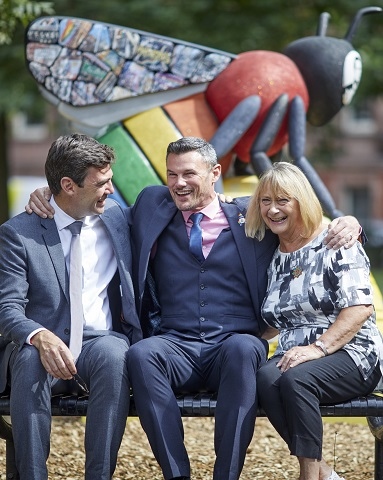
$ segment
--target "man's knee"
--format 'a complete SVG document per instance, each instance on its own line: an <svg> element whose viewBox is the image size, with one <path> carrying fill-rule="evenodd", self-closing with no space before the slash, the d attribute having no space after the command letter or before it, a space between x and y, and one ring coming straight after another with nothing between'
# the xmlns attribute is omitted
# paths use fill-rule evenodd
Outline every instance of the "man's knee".
<svg viewBox="0 0 383 480"><path fill-rule="evenodd" d="M140 368L147 360L148 355L150 351L144 344L147 341L144 339L134 344L129 348L127 356L127 360L128 368L129 372L139 372Z"/></svg>
<svg viewBox="0 0 383 480"><path fill-rule="evenodd" d="M30 377L35 376L48 375L41 361L39 352L35 346L29 345L25 345L20 350L16 349L12 352L9 363L9 367L11 375L26 374Z"/></svg>
<svg viewBox="0 0 383 480"><path fill-rule="evenodd" d="M245 334L236 334L238 335L233 335L224 341L222 347L222 352L227 355L236 359L250 360L251 359L257 361L260 365L266 361L268 351L268 347L263 340L253 336Z"/></svg>
<svg viewBox="0 0 383 480"><path fill-rule="evenodd" d="M13 351L9 362L10 382L11 386L12 398L30 402L35 401L42 403L50 401L50 385L53 377L50 376L42 364L38 350L33 346L25 345L22 349Z"/></svg>
<svg viewBox="0 0 383 480"><path fill-rule="evenodd" d="M147 381L149 377L153 380L158 380L161 378L168 378L172 367L169 364L169 357L173 357L169 351L165 342L158 338L149 338L140 341L131 346L128 352L128 369L129 375L132 381L135 381L139 379Z"/></svg>
<svg viewBox="0 0 383 480"><path fill-rule="evenodd" d="M152 358L158 356L162 349L160 345L155 341L151 338L147 338L140 341L134 344L129 348L128 355L128 366L132 365L141 364L148 362Z"/></svg>
<svg viewBox="0 0 383 480"><path fill-rule="evenodd" d="M89 354L94 358L98 358L102 360L102 362L107 362L113 365L116 365L120 363L127 363L127 354L129 347L128 343L124 339L111 335L106 335L104 336L99 336L95 341L90 344L89 349Z"/></svg>

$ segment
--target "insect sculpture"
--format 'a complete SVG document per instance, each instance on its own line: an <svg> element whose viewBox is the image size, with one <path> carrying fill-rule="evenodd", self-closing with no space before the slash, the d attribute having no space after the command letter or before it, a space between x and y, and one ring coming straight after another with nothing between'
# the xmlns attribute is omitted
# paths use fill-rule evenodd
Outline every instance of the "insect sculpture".
<svg viewBox="0 0 383 480"><path fill-rule="evenodd" d="M340 214L330 194L305 156L306 122L318 126L328 123L344 105L350 103L360 81L362 66L360 55L354 49L351 42L362 17L367 14L382 12L380 7L366 7L357 12L343 40L326 36L329 14L324 12L320 17L316 35L300 39L288 45L282 53L255 50L236 55L171 38L115 25L68 17L40 17L29 26L26 33L26 56L28 68L38 84L43 96L57 107L58 111L72 122L74 128L97 137L117 149L118 161L114 167L116 187L127 204L133 203L140 190L146 185L166 182L164 159L167 143L183 136L198 136L208 139L216 149L224 174L228 172L235 156L235 174L248 173L250 164L258 176L270 167L272 157L288 144L291 158L306 174L317 193L326 213L333 219Z"/></svg>

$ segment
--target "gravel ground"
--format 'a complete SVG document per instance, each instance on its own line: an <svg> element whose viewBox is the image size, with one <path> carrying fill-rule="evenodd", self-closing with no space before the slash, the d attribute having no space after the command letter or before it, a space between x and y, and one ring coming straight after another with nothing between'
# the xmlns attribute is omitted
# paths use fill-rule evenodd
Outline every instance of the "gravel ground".
<svg viewBox="0 0 383 480"><path fill-rule="evenodd" d="M336 471L348 480L374 480L374 439L367 425L360 422L355 424L345 423L328 423L326 420L324 438L324 456L330 465L334 463L334 441L335 447ZM279 480L286 479L297 480L298 476L297 460L290 456L284 444L264 417L257 421L255 433L249 448L241 480ZM83 478L84 458L83 444L84 424L82 418L54 418L52 432L52 446L49 461L49 480L63 479L68 480L79 480ZM129 418L122 446L120 450L118 466L113 480L163 480L161 472L152 454L144 433L137 418ZM184 420L185 430L185 441L190 456L193 480L211 480L214 461L213 440L214 420L209 418L188 418ZM0 465L2 469L5 464L5 442L0 440ZM3 471L0 480L6 480Z"/></svg>

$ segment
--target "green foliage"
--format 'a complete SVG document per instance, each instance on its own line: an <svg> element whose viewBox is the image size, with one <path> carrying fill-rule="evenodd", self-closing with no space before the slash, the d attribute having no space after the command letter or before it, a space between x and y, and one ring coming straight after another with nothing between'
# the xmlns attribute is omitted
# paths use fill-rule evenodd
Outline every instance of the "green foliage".
<svg viewBox="0 0 383 480"><path fill-rule="evenodd" d="M288 3L284 0L193 0L119 0L93 0L89 2L74 2L74 0L55 0L56 14L83 17L135 28L216 48L235 53L257 49L280 51L289 43L302 36L315 35L319 17L322 12L327 11L331 16L328 34L342 38L348 29L351 20L359 9L371 5L369 0L339 0L335 1L313 0L292 0ZM367 34L361 38L359 28L355 40L361 45L369 41L367 36L375 36L375 28L368 28L372 18L380 15L373 16L362 19ZM374 23L382 24L383 15Z"/></svg>
<svg viewBox="0 0 383 480"><path fill-rule="evenodd" d="M54 11L51 2L37 2L25 0L0 0L0 44L10 44L11 42L18 23L21 23L24 27L33 19L44 14L53 14Z"/></svg>
<svg viewBox="0 0 383 480"><path fill-rule="evenodd" d="M233 53L239 53L251 50L271 50L279 52L289 43L301 37L315 35L320 14L326 11L331 15L327 35L340 38L344 37L356 12L361 8L372 5L369 0L294 0L288 1L280 0L193 0L91 0L84 2L73 0L56 0L50 3L21 0L0 0L0 43L8 42L0 50L0 111L10 107L19 108L23 104L28 109L37 99L42 100L24 65L24 27L26 22L43 14L51 14L53 7L56 15L86 18L129 27L195 43ZM383 51L383 14L364 16L353 40L354 47L361 53L364 71L362 81L355 100L380 93L382 89L383 73L381 62ZM9 44L10 38L14 40Z"/></svg>
<svg viewBox="0 0 383 480"><path fill-rule="evenodd" d="M76 2L72 0L55 0L55 10L58 15L82 17L130 27L187 41L233 53L239 53L251 50L270 50L280 52L292 41L307 36L315 35L320 14L324 12L330 13L327 35L343 39L357 10L376 4L383 6L382 0L376 2L369 0L294 0L287 2L283 0L117 0L91 0L91 2ZM367 97L370 93L378 94L381 90L383 72L381 61L383 53L383 14L364 15L354 36L352 43L362 56L364 73L359 93L359 97Z"/></svg>

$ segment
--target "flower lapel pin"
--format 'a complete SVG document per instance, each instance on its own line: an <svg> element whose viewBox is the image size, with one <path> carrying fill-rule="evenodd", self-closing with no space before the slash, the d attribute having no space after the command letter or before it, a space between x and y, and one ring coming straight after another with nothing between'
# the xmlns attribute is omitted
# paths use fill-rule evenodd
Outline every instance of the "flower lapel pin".
<svg viewBox="0 0 383 480"><path fill-rule="evenodd" d="M303 272L302 268L300 266L296 266L295 268L291 270L291 273L294 279L298 278Z"/></svg>
<svg viewBox="0 0 383 480"><path fill-rule="evenodd" d="M242 226L245 224L245 218L242 213L239 213L238 216L238 223L241 227Z"/></svg>

